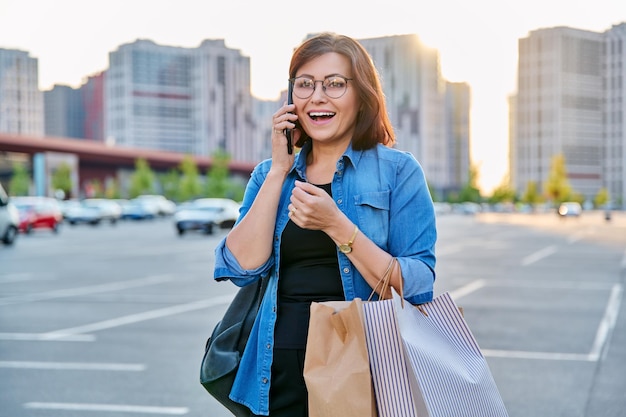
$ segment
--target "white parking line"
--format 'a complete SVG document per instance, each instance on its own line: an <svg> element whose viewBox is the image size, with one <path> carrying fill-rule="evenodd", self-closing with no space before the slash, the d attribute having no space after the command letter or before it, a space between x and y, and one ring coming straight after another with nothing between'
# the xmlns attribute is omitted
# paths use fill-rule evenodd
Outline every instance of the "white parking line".
<svg viewBox="0 0 626 417"><path fill-rule="evenodd" d="M50 341L50 339L45 337L45 333L0 333L0 340L17 341ZM71 336L67 336L62 339L52 339L53 341L70 342L91 342L95 341L95 336L91 335L75 335Z"/></svg>
<svg viewBox="0 0 626 417"><path fill-rule="evenodd" d="M457 300L485 286L486 285L486 281L482 279L472 281L464 286L450 292L450 296L454 299L452 300Z"/></svg>
<svg viewBox="0 0 626 417"><path fill-rule="evenodd" d="M557 246L552 245L531 254L522 259L521 264L523 266L527 266L555 253L557 250Z"/></svg>
<svg viewBox="0 0 626 417"><path fill-rule="evenodd" d="M135 323L174 315L215 306L228 303L234 298L233 294L193 302L144 312L120 317L112 319L55 331L41 334L43 340L50 340L61 339L78 335L85 333L107 329Z"/></svg>
<svg viewBox="0 0 626 417"><path fill-rule="evenodd" d="M0 278L0 284L19 282L34 280L42 281L45 280L51 280L56 279L51 277L44 277L39 274L37 275L31 273L25 272L21 272L19 273L10 273L6 274Z"/></svg>
<svg viewBox="0 0 626 417"><path fill-rule="evenodd" d="M608 342L611 338L620 308L623 292L622 284L586 283L558 281L544 284L543 288L586 290L612 290L602 319L597 330L596 337L589 353L585 354L580 353L545 352L489 349L481 349L484 356L511 359L522 359L596 362L607 353ZM459 299L487 285L494 286L519 287L529 286L530 284L516 281L489 281L478 279L449 293L455 299ZM536 283L532 283L531 287L536 288Z"/></svg>
<svg viewBox="0 0 626 417"><path fill-rule="evenodd" d="M114 371L137 372L146 370L146 366L141 364L102 363L88 363L66 362L47 362L25 361L0 361L0 368L25 369L52 370L73 370L90 371L94 370L99 371Z"/></svg>
<svg viewBox="0 0 626 417"><path fill-rule="evenodd" d="M98 293L116 291L157 284L175 279L174 275L161 275L157 276L151 276L143 278L125 281L89 286L57 290L40 293L0 298L0 305L7 305L30 302L54 299L80 296Z"/></svg>
<svg viewBox="0 0 626 417"><path fill-rule="evenodd" d="M503 350L481 349L484 356L489 357L495 357L509 359L523 359L546 360L575 361L595 361L587 354L564 353L552 352L535 352L527 351Z"/></svg>
<svg viewBox="0 0 626 417"><path fill-rule="evenodd" d="M176 415L183 415L189 412L188 407L167 407L145 406L122 405L110 404L95 404L73 403L39 402L30 402L24 404L24 408L30 409L53 410L82 411L110 412L131 413L157 414Z"/></svg>
<svg viewBox="0 0 626 417"><path fill-rule="evenodd" d="M612 289L605 311L605 313L598 328L593 346L589 354L590 357L597 361L604 350L605 351L604 347L609 345L605 344L611 337L619 312L623 290L621 284L615 284Z"/></svg>

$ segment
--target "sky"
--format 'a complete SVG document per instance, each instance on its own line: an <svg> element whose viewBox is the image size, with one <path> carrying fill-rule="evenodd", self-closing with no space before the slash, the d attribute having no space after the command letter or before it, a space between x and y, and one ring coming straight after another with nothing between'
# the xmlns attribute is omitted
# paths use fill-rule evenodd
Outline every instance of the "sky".
<svg viewBox="0 0 626 417"><path fill-rule="evenodd" d="M469 83L471 90L471 157L479 172L479 186L487 194L504 180L508 167L508 96L516 91L517 57L518 40L541 28L564 26L600 32L626 21L626 0L433 0L336 0L329 2L302 2L270 0L109 0L105 2L84 0L0 0L0 48L25 50L39 61L39 87L47 91L57 84L79 87L86 77L104 71L108 66L108 54L122 45L140 39L149 39L161 45L188 47L197 47L205 39L224 39L227 47L240 50L251 61L251 87L253 95L262 99L276 99L287 84L289 59L294 48L310 33L332 31L359 39L408 34L416 34L425 46L439 50L442 75L447 81Z"/></svg>

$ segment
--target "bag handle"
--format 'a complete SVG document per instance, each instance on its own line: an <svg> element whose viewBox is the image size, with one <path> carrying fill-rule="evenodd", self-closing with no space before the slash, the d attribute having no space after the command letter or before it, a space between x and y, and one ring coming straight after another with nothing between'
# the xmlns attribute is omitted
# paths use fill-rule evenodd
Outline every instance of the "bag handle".
<svg viewBox="0 0 626 417"><path fill-rule="evenodd" d="M371 301L375 293L379 293L379 299L384 299L385 294L387 294L390 286L390 282L392 273L395 267L398 263L396 257L392 257L390 262L382 277L373 289L367 301ZM403 296L403 281L404 280L400 279L400 290L399 294L402 298L402 302L404 301Z"/></svg>

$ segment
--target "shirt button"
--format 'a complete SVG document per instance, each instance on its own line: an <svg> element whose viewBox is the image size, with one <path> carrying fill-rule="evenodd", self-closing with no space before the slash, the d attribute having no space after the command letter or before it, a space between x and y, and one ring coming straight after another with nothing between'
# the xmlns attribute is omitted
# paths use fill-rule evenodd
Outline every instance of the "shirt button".
<svg viewBox="0 0 626 417"><path fill-rule="evenodd" d="M271 344L268 343L266 346L267 349L271 349Z"/></svg>
<svg viewBox="0 0 626 417"><path fill-rule="evenodd" d="M348 267L344 267L343 272L347 274L348 272L349 274L350 270Z"/></svg>
<svg viewBox="0 0 626 417"><path fill-rule="evenodd" d="M337 202L337 204L341 204L342 203L342 199L338 199Z"/></svg>
<svg viewBox="0 0 626 417"><path fill-rule="evenodd" d="M263 384L267 384L268 383L268 379L266 378L262 378L262 382Z"/></svg>

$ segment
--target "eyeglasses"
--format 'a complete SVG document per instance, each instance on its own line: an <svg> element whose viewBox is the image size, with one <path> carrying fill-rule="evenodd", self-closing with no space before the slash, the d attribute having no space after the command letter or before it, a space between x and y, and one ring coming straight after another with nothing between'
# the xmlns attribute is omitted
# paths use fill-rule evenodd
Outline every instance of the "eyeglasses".
<svg viewBox="0 0 626 417"><path fill-rule="evenodd" d="M324 77L324 80L315 80L307 76L302 76L290 79L289 81L293 83L293 92L295 96L301 99L306 99L312 96L318 82L322 83L322 89L327 96L334 99L337 99L343 96L347 90L348 81L353 79L338 75Z"/></svg>

